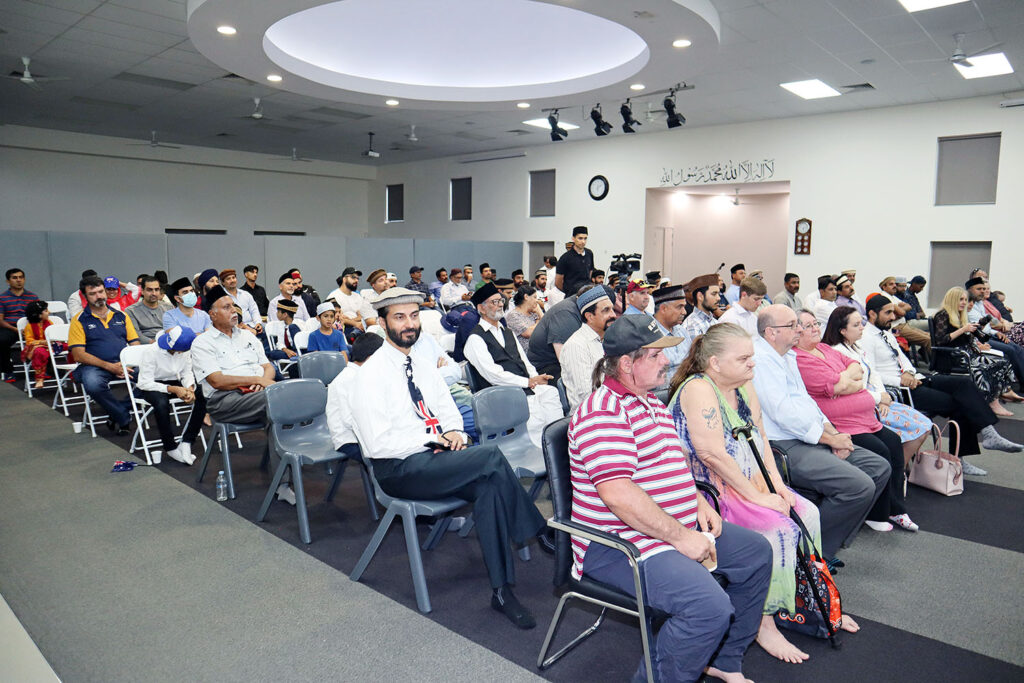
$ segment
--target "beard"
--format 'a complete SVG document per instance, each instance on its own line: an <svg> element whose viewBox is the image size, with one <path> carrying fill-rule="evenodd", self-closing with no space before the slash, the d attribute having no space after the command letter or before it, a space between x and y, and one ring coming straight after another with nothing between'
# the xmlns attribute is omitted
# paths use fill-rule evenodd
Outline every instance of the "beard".
<svg viewBox="0 0 1024 683"><path fill-rule="evenodd" d="M485 314L486 319L492 323L498 323L503 316L503 310L488 310Z"/></svg>
<svg viewBox="0 0 1024 683"><path fill-rule="evenodd" d="M419 338L421 330L419 327L398 331L394 331L386 327L386 333L390 341L395 345L401 348L411 348Z"/></svg>

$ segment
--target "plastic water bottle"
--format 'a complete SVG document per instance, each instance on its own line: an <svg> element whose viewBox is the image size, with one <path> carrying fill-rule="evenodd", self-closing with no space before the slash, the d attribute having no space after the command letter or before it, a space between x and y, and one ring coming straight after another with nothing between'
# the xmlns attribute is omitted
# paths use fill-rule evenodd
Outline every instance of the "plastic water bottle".
<svg viewBox="0 0 1024 683"><path fill-rule="evenodd" d="M219 502L228 501L228 491L227 482L224 471L219 471L216 481L216 500Z"/></svg>

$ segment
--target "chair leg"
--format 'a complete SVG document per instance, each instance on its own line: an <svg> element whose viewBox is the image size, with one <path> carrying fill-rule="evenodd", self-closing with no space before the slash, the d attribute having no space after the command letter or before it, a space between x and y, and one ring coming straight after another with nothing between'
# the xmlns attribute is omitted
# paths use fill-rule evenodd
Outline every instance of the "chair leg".
<svg viewBox="0 0 1024 683"><path fill-rule="evenodd" d="M283 458L274 474L270 485L255 520L257 522L262 522L265 518L277 489L282 479L288 464Z"/></svg>
<svg viewBox="0 0 1024 683"><path fill-rule="evenodd" d="M241 449L243 446L240 436L240 435L237 431L235 434L236 441L239 449Z"/></svg>
<svg viewBox="0 0 1024 683"><path fill-rule="evenodd" d="M311 544L311 537L309 525L308 511L304 489L301 466L295 459L291 464L292 480L292 484L296 500L295 506L298 518L300 537L305 544Z"/></svg>
<svg viewBox="0 0 1024 683"><path fill-rule="evenodd" d="M472 513L467 515L463 524L458 533L461 538L466 538L475 526L475 522Z"/></svg>
<svg viewBox="0 0 1024 683"><path fill-rule="evenodd" d="M228 488L228 495L231 500L236 499L230 456L229 436L226 426L219 425L219 438L223 462Z"/></svg>
<svg viewBox="0 0 1024 683"><path fill-rule="evenodd" d="M531 557L530 551L528 546L525 545L518 549L518 554L521 560L525 562L530 561Z"/></svg>
<svg viewBox="0 0 1024 683"><path fill-rule="evenodd" d="M422 549L427 551L432 550L439 544L451 523L451 515L445 515L435 521L422 545Z"/></svg>
<svg viewBox="0 0 1024 683"><path fill-rule="evenodd" d="M410 566L418 608L424 614L431 612L432 608L429 597L416 526L416 517L413 511L408 508L402 512L402 520Z"/></svg>
<svg viewBox="0 0 1024 683"><path fill-rule="evenodd" d="M396 513L393 507L389 506L383 518L379 524L374 534L350 575L350 579L354 581L358 581L369 564L379 547L391 524L395 520Z"/></svg>
<svg viewBox="0 0 1024 683"><path fill-rule="evenodd" d="M203 459L197 473L196 482L201 483L207 469L210 458L219 436L219 432L216 427L212 430L210 440L205 446Z"/></svg>
<svg viewBox="0 0 1024 683"><path fill-rule="evenodd" d="M348 457L340 461L335 472L334 472L332 481L324 501L329 502L333 501L334 497L339 486L348 462Z"/></svg>
<svg viewBox="0 0 1024 683"><path fill-rule="evenodd" d="M543 671L596 632L602 623L608 608L603 608L596 621L548 659L544 657L548 652L564 608L568 600L578 595L570 591L563 594L554 614L538 658L537 668Z"/></svg>
<svg viewBox="0 0 1024 683"><path fill-rule="evenodd" d="M368 470L364 464L360 463L360 470L365 497L368 505L371 517L375 521L379 519L379 513L377 509L377 505Z"/></svg>

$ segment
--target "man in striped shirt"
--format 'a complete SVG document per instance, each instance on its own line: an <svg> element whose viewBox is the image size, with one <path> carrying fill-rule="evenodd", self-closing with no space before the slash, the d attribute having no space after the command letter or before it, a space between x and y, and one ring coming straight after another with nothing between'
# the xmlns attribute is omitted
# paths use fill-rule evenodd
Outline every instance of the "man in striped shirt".
<svg viewBox="0 0 1024 683"><path fill-rule="evenodd" d="M662 335L656 321L643 313L622 317L609 328L602 341L605 354L598 367L605 377L602 386L587 397L573 413L568 435L573 496L572 520L616 535L638 547L646 587L647 605L671 615L659 632L652 655L656 681L696 681L705 673L735 683L746 681L741 671L743 653L756 636L769 581L772 552L767 540L754 532L724 522L703 497L698 495L669 412L651 391L664 383L668 362L662 350L680 343L681 338ZM572 542L574 557L573 575L578 579L584 574L635 596L633 574L624 553L574 536ZM706 569L707 565L729 581L724 590ZM647 679L643 658L634 679Z"/></svg>
<svg viewBox="0 0 1024 683"><path fill-rule="evenodd" d="M14 382L14 367L11 357L12 349L18 341L17 321L24 316L25 307L30 301L39 300L35 294L25 289L25 272L19 268L12 268L7 270L5 274L9 288L4 292L0 293L0 378L8 382Z"/></svg>

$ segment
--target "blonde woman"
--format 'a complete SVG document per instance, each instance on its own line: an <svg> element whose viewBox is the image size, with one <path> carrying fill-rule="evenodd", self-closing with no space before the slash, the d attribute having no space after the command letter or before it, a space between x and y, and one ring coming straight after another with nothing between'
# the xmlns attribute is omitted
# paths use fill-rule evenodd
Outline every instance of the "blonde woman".
<svg viewBox="0 0 1024 683"><path fill-rule="evenodd" d="M935 345L962 349L968 354L971 377L995 414L1002 417L1012 417L1013 413L1004 408L1000 403L1000 397L1013 401L1022 399L1009 388L1016 379L1011 364L1005 358L984 354L992 348L986 343L987 335L980 331L977 325L969 322L967 317L968 297L966 291L959 287L952 287L945 294L942 305L933 318Z"/></svg>

